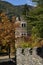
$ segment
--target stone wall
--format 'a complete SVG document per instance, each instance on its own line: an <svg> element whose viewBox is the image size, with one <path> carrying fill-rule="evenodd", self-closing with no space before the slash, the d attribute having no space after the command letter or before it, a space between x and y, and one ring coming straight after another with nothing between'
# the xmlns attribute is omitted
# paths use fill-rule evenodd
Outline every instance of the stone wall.
<svg viewBox="0 0 43 65"><path fill-rule="evenodd" d="M26 49L18 48L16 51L16 55L17 65L43 65L43 59L39 56L37 55L36 48L34 48L30 50L30 48L24 48ZM31 52L30 53L30 51L31 51Z"/></svg>

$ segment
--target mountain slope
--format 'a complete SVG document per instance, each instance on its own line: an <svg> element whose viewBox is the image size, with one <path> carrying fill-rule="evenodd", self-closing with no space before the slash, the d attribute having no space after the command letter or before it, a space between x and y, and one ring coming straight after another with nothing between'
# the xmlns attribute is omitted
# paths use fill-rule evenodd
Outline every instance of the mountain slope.
<svg viewBox="0 0 43 65"><path fill-rule="evenodd" d="M9 3L4 1L0 1L0 12L4 11L5 12L10 16L15 15L21 15L23 10L24 5L15 6ZM29 8L32 8L32 6L28 5Z"/></svg>

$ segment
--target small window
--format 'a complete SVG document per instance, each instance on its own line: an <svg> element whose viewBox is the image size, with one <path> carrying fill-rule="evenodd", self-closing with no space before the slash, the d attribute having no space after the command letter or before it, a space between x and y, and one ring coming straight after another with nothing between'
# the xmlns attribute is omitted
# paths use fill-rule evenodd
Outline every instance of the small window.
<svg viewBox="0 0 43 65"><path fill-rule="evenodd" d="M26 24L24 24L24 27L26 27Z"/></svg>
<svg viewBox="0 0 43 65"><path fill-rule="evenodd" d="M23 33L22 32L22 36L25 36L27 34Z"/></svg>
<svg viewBox="0 0 43 65"><path fill-rule="evenodd" d="M26 35L25 32L24 35Z"/></svg>
<svg viewBox="0 0 43 65"><path fill-rule="evenodd" d="M22 35L23 37L23 32Z"/></svg>
<svg viewBox="0 0 43 65"><path fill-rule="evenodd" d="M26 27L26 24L24 23L23 22L22 27Z"/></svg>
<svg viewBox="0 0 43 65"><path fill-rule="evenodd" d="M22 26L23 28L23 23Z"/></svg>

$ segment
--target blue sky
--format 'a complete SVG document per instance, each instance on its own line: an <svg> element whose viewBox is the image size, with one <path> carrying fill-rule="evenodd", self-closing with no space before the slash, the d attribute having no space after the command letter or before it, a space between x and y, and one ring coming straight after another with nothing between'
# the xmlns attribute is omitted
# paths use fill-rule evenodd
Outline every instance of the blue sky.
<svg viewBox="0 0 43 65"><path fill-rule="evenodd" d="M5 1L12 3L10 4L16 5L20 5L24 4L33 5L35 3L32 3L32 0L2 0Z"/></svg>

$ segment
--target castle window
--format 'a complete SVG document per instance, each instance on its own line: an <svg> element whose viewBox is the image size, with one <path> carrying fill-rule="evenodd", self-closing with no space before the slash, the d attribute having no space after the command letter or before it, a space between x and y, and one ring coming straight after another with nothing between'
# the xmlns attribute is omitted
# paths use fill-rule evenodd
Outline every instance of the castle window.
<svg viewBox="0 0 43 65"><path fill-rule="evenodd" d="M27 33L22 33L22 36L25 36L26 34Z"/></svg>
<svg viewBox="0 0 43 65"><path fill-rule="evenodd" d="M22 26L23 28L23 23Z"/></svg>
<svg viewBox="0 0 43 65"><path fill-rule="evenodd" d="M24 23L22 23L22 27L26 27L26 24Z"/></svg>

